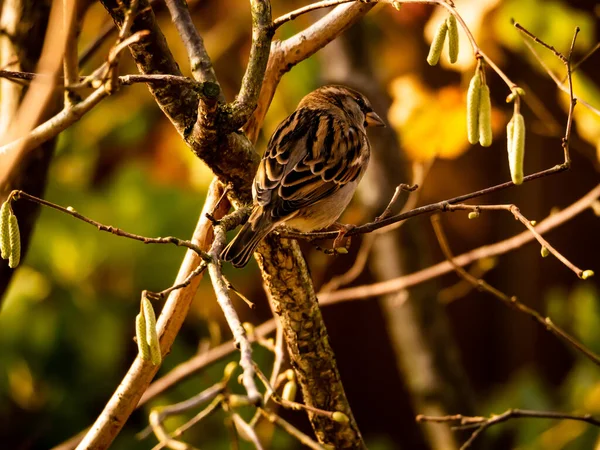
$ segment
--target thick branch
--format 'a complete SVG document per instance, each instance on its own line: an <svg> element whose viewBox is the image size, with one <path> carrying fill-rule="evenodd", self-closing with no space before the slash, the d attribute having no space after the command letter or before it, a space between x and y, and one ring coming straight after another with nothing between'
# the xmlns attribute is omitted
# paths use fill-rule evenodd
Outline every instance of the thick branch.
<svg viewBox="0 0 600 450"><path fill-rule="evenodd" d="M280 318L287 344L291 365L295 370L302 390L306 405L326 411L341 411L350 418L349 424L343 425L321 415L309 413L309 418L320 444L330 444L339 449L351 448L355 449L364 448L364 444L347 400L314 291L311 279L297 242L278 238L271 235L260 246L257 258L266 288L270 294L273 310Z"/></svg>

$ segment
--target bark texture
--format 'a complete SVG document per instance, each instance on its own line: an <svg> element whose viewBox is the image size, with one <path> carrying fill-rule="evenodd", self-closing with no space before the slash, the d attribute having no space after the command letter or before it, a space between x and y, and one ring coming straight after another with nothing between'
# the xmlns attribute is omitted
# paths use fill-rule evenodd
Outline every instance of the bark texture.
<svg viewBox="0 0 600 450"><path fill-rule="evenodd" d="M322 415L310 413L309 418L320 443L331 444L337 449L365 449L359 429L354 419L346 397L325 326L306 264L297 242L293 240L281 239L271 235L261 244L257 257L265 285L270 295L274 312L279 316L288 347L290 362L296 373L307 405L328 411L341 411L350 418L349 424L340 424Z"/></svg>

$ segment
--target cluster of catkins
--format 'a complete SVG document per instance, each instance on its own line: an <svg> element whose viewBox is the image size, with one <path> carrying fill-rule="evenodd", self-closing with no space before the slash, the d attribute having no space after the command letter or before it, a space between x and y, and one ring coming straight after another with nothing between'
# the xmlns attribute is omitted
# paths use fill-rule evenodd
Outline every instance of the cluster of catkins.
<svg viewBox="0 0 600 450"><path fill-rule="evenodd" d="M486 83L482 60L479 56L475 73L470 82L467 95L467 135L469 143L489 147L492 143L492 131L490 90ZM507 126L507 148L510 172L513 184L521 184L523 180L523 167L525 143L525 125L523 116L519 112L519 97L524 95L524 91L516 86L511 88L512 92L507 98L507 102L515 101L515 108L513 116ZM438 64L447 36L448 38L448 58L450 63L456 63L458 56L459 41L456 17L450 14L447 19L439 25L431 45L427 61L432 66Z"/></svg>

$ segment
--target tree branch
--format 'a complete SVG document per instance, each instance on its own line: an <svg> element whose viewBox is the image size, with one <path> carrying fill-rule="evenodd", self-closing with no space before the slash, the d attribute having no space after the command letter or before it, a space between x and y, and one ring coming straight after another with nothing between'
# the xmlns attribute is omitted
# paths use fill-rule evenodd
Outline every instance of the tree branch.
<svg viewBox="0 0 600 450"><path fill-rule="evenodd" d="M157 371L158 367L138 356L103 411L77 448L82 449L92 448L97 449L103 449L109 446L137 405L144 392ZM160 337L161 350L163 355L168 354L172 344L185 318L201 277L195 277L193 281L185 288L174 291L170 294L162 310L157 323L157 331ZM221 196L221 189L216 181L213 181L195 231L192 241L206 252L209 248L212 240L212 222L207 219L205 214L213 211L214 206ZM183 282L188 276L200 263L200 259L194 251L189 250L184 259L175 284ZM215 217L221 218L229 207L225 202L215 213Z"/></svg>
<svg viewBox="0 0 600 450"><path fill-rule="evenodd" d="M458 422L459 424L455 426L455 429L468 429L475 428L475 430L467 441L461 446L461 450L467 450L473 443L475 439L487 429L492 426L505 422L511 419L533 418L570 420L586 422L600 428L600 421L590 414L574 414L546 411L537 411L517 409L510 409L499 415L493 415L488 418L484 417L474 417L459 415L455 415L438 417L420 415L416 417L417 422L431 422L442 423L447 422L454 423Z"/></svg>

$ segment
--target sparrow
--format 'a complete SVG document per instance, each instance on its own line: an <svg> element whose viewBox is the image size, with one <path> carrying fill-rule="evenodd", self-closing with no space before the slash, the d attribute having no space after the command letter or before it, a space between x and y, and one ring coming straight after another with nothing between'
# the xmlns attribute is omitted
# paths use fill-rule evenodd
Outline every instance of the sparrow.
<svg viewBox="0 0 600 450"><path fill-rule="evenodd" d="M230 262L237 267L245 266L259 243L272 230L282 224L303 233L326 228L334 224L348 205L367 167L370 156L370 146L365 129L370 126L385 126L383 120L374 112L368 99L360 93L347 87L338 85L325 85L306 95L300 102L296 110L279 125L270 139L255 176L252 187L253 207L249 219L221 254L221 259Z"/></svg>

